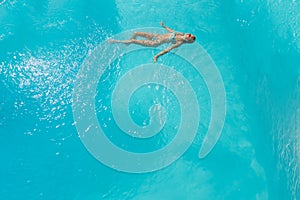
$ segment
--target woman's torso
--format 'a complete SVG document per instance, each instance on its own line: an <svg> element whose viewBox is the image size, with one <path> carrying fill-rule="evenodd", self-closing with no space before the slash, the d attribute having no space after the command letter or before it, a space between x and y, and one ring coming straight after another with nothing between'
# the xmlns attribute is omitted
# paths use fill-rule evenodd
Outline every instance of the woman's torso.
<svg viewBox="0 0 300 200"><path fill-rule="evenodd" d="M175 32L171 32L173 33L161 34L157 34L156 39L157 40L158 40L162 43L173 43L173 44L177 42L179 40L180 34L179 34Z"/></svg>

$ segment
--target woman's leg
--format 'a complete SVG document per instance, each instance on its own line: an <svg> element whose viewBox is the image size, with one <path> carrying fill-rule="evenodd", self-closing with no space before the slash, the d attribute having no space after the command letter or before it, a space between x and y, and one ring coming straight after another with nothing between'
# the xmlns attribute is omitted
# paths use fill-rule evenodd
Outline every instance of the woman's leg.
<svg viewBox="0 0 300 200"><path fill-rule="evenodd" d="M162 43L160 42L156 40L157 41L147 40L141 40L131 39L129 40L111 40L108 42L113 43L121 43L129 45L130 44L136 44L149 47L156 47L160 45Z"/></svg>
<svg viewBox="0 0 300 200"><path fill-rule="evenodd" d="M137 36L143 37L149 39L150 40L155 36L158 34L154 34L145 32L134 32L134 33L130 39L136 39Z"/></svg>

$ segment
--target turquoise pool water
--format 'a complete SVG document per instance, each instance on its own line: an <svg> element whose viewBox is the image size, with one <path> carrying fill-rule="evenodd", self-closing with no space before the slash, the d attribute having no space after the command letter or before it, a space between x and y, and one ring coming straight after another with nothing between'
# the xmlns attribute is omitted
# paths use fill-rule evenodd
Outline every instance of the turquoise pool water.
<svg viewBox="0 0 300 200"><path fill-rule="evenodd" d="M300 199L300 153L299 106L300 92L299 88L300 50L300 1L211 1L207 0L165 1L109 1L95 0L87 1L79 0L35 1L1 0L0 5L0 144L2 162L0 166L0 199L76 199L80 200L117 199L273 199ZM203 159L197 158L211 117L209 92L202 77L197 75L190 64L176 55L171 53L162 57L159 63L173 67L187 78L194 89L201 106L199 129L193 143L181 157L170 165L154 172L137 174L120 172L104 165L93 157L86 149L78 136L72 108L73 94L77 74L81 68L85 58L101 43L110 36L132 29L147 27L158 27L161 20L167 25L179 31L195 33L197 40L212 58L222 77L226 93L226 116L221 136L213 150ZM146 86L137 90L130 101L129 108L132 113L132 118L138 125L149 124L148 109L156 100L162 103L171 117L166 123L161 135L144 142L138 139L126 138L113 120L110 103L112 90L122 75L135 66L148 63L155 50L147 49L123 56L106 69L98 84L95 106L98 120L112 142L128 151L141 152L158 149L169 143L175 136L176 128L181 119L178 101L173 93L161 87L149 91Z"/></svg>

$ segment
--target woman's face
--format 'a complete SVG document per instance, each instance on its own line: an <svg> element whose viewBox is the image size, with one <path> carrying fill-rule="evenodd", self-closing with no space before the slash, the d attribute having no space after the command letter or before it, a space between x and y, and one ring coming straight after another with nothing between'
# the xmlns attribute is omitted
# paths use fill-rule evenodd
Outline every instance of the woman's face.
<svg viewBox="0 0 300 200"><path fill-rule="evenodd" d="M191 43L195 41L196 37L193 35L189 33L187 33L186 35L185 33L185 38L187 41L187 42Z"/></svg>

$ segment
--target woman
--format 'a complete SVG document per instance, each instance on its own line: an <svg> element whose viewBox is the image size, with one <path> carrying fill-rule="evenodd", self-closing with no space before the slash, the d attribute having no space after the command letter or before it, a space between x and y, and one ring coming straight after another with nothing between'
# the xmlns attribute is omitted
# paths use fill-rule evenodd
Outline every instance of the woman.
<svg viewBox="0 0 300 200"><path fill-rule="evenodd" d="M154 62L156 62L158 58L159 57L167 53L173 49L176 48L185 43L192 43L196 40L195 36L189 33L184 34L184 33L175 32L175 31L170 28L165 26L163 22L161 22L161 26L166 29L169 33L165 34L159 34L143 32L135 32L129 40L109 40L110 43L123 43L128 45L131 44L136 44L149 47L156 47L162 44L167 43L172 43L173 45L162 51L156 55L154 57ZM147 39L145 40L141 40L135 39L139 36L145 38Z"/></svg>

